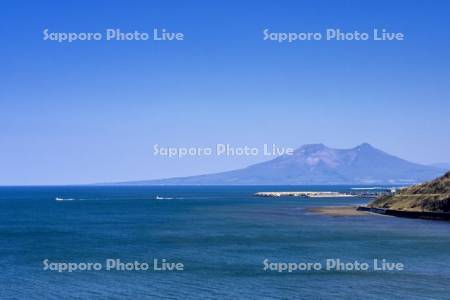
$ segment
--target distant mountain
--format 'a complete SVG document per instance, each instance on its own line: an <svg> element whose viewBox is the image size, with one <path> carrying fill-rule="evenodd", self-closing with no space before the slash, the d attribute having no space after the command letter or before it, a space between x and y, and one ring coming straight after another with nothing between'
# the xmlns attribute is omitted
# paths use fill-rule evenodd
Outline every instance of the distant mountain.
<svg viewBox="0 0 450 300"><path fill-rule="evenodd" d="M444 170L450 170L450 163L433 163L435 164L431 164L430 166Z"/></svg>
<svg viewBox="0 0 450 300"><path fill-rule="evenodd" d="M447 172L446 174L432 181L413 186L403 189L391 196L385 196L376 200L369 205L371 207L407 211L443 212L450 212L450 172Z"/></svg>
<svg viewBox="0 0 450 300"><path fill-rule="evenodd" d="M411 184L434 178L442 174L442 170L434 167L417 164L395 157L373 147L366 142L352 149L333 149L321 144L315 144L305 145L294 151L293 155L284 155L269 161L257 164L241 169L219 173L196 176L132 182L127 182L123 184L152 185L284 185L307 184Z"/></svg>

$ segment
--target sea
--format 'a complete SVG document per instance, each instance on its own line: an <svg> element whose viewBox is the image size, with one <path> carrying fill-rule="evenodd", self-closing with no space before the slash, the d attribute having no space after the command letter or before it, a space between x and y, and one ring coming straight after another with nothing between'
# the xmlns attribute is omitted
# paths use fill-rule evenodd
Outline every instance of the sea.
<svg viewBox="0 0 450 300"><path fill-rule="evenodd" d="M39 187L0 187L0 299L399 299L450 299L450 223L445 221L420 220L370 214L359 216L329 216L310 211L311 207L360 205L368 203L370 199L356 197L342 198L263 198L252 196L257 191L349 191L351 186L161 186L45 186ZM387 265L387 269L374 269L375 260L378 267Z"/></svg>

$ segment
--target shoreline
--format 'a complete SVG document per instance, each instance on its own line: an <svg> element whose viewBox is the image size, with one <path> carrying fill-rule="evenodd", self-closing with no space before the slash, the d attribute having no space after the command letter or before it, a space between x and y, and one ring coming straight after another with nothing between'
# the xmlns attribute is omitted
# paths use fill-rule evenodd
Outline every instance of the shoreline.
<svg viewBox="0 0 450 300"><path fill-rule="evenodd" d="M370 212L359 210L358 211L359 206L324 206L320 207L313 207L305 209L309 212L323 215L332 216L363 216L370 215Z"/></svg>
<svg viewBox="0 0 450 300"><path fill-rule="evenodd" d="M411 211L404 211L380 208L369 207L365 206L324 206L320 207L312 207L305 209L309 212L329 216L364 216L373 215L388 216L404 218L415 219L431 220L442 221L450 221L450 213L440 212Z"/></svg>
<svg viewBox="0 0 450 300"><path fill-rule="evenodd" d="M418 219L433 220L446 221L450 221L450 213L440 212L413 211L407 211L387 209L381 208L362 206L358 206L357 209L359 211L378 214L398 217Z"/></svg>

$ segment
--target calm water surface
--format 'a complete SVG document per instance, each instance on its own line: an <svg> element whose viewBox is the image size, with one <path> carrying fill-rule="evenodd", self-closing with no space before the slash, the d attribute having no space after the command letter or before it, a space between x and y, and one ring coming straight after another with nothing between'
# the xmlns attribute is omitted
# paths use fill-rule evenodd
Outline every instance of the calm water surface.
<svg viewBox="0 0 450 300"><path fill-rule="evenodd" d="M308 212L307 207L330 205L364 204L368 199L352 198L256 198L251 195L258 191L285 190L345 190L350 187L113 187L2 187L0 191L0 299L125 298L215 299L219 298L236 299L290 298L303 299L396 299L400 296L406 299L450 299L450 222L415 220L372 215L352 217L335 217L319 215ZM372 262L374 258L404 263L406 270L393 272L370 271L304 271L289 273L264 271L263 259L275 262L324 262L329 258L337 258L345 262ZM109 258L117 258L127 262L152 262L156 258L185 264L182 272L134 271L83 271L60 273L43 269L45 259L54 262L104 262Z"/></svg>

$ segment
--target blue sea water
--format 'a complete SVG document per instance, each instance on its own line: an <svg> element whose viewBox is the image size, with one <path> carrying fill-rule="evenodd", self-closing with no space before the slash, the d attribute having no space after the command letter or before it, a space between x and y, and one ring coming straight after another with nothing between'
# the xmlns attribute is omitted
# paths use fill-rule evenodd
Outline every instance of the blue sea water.
<svg viewBox="0 0 450 300"><path fill-rule="evenodd" d="M365 204L369 199L353 198L259 198L251 196L254 192L276 190L345 190L350 187L181 187L71 186L65 187L0 187L0 299L106 299L158 299L399 299L450 299L450 222L407 219L375 215L336 217L312 213L306 208L328 205ZM344 262L370 262L376 259L404 263L405 271L312 271L282 272L263 270L265 258L273 262L324 262L329 258L337 258ZM184 271L89 271L61 272L45 270L43 261L47 259L51 262L104 262L109 258L116 258L126 262L151 262L155 259L184 263Z"/></svg>

